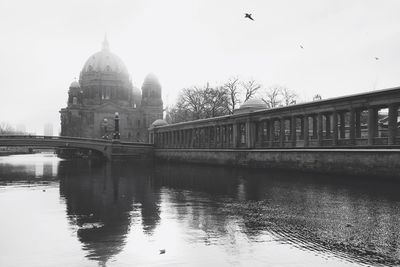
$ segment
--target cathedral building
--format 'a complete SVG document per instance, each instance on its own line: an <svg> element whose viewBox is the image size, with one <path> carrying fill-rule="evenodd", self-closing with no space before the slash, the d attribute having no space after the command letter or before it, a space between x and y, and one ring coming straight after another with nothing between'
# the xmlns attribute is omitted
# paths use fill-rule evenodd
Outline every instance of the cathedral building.
<svg viewBox="0 0 400 267"><path fill-rule="evenodd" d="M80 74L79 81L72 82L69 88L67 107L60 110L61 116L61 136L67 136L91 138L105 138L110 139L113 137L116 112L119 118L119 125L120 139L125 141L140 142L148 142L148 129L153 121L163 118L163 104L161 94L161 86L157 78L152 74L147 75L140 90L133 86L127 68L121 59L110 51L109 44L106 38L103 42L101 51L94 54L87 59Z"/></svg>

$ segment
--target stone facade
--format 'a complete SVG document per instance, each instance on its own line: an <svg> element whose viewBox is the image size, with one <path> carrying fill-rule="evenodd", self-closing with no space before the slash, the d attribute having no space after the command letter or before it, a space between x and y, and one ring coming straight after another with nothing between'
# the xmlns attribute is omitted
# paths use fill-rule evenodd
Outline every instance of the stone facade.
<svg viewBox="0 0 400 267"><path fill-rule="evenodd" d="M148 129L152 122L163 117L163 104L161 94L161 86L157 79L153 74L149 74L144 81L141 90L133 86L127 69L121 59L110 51L107 39L105 39L101 51L94 54L87 60L80 74L79 81L75 81L69 86L67 107L61 110L61 136L83 137L90 138L112 138L114 131L115 112L119 113L119 125L120 139L125 141L142 142L148 142Z"/></svg>

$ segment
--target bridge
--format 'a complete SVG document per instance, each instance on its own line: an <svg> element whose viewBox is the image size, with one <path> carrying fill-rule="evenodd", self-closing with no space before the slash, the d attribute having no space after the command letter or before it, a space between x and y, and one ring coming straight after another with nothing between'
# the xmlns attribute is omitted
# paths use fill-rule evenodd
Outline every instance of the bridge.
<svg viewBox="0 0 400 267"><path fill-rule="evenodd" d="M162 159L241 165L251 165L261 167L276 167L335 172L348 172L353 173L399 175L400 171L400 148L399 123L400 87L374 91L358 94L269 109L249 105L239 109L232 115L166 125L155 126L150 132L150 139L155 147L155 156Z"/></svg>
<svg viewBox="0 0 400 267"><path fill-rule="evenodd" d="M151 158L153 149L151 144L129 142L125 142L113 140L94 139L73 137L44 136L30 135L0 135L0 146L11 147L16 146L34 148L49 148L72 149L84 149L99 153L101 155L110 160L114 158L134 158L147 159Z"/></svg>

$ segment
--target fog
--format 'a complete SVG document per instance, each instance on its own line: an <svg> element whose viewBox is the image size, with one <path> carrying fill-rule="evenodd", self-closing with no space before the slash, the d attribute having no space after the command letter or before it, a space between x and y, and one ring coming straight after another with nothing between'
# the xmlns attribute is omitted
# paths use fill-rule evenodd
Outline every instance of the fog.
<svg viewBox="0 0 400 267"><path fill-rule="evenodd" d="M302 99L310 99L317 93L326 98L384 88L400 86L400 53L400 18L398 14L400 2L395 0L377 1L340 1L336 0L272 1L199 0L193 1L181 0L163 1L147 0L125 1L119 0L55 1L47 0L25 1L1 0L0 5L0 59L0 122L8 122L15 126L23 123L28 131L42 134L44 123L53 123L57 134L59 126L59 110L66 106L68 86L78 76L85 62L93 53L100 50L102 40L107 32L111 51L119 56L125 63L132 77L134 85L140 87L146 74L152 72L157 75L163 87L163 100L166 105L173 104L180 89L192 85L219 84L236 74L244 78L254 78L266 87L276 84L284 85L297 92ZM254 21L244 18L244 13L252 13Z"/></svg>

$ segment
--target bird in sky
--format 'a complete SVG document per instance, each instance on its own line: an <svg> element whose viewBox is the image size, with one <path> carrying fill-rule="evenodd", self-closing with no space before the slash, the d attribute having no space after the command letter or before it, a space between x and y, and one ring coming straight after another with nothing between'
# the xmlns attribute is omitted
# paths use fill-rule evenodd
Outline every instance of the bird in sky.
<svg viewBox="0 0 400 267"><path fill-rule="evenodd" d="M375 60L379 60L379 58L377 57L375 57Z"/></svg>
<svg viewBox="0 0 400 267"><path fill-rule="evenodd" d="M161 249L160 252L160 254L165 254L166 250L165 249Z"/></svg>
<svg viewBox="0 0 400 267"><path fill-rule="evenodd" d="M301 44L300 47L301 49L305 49L304 48Z"/></svg>
<svg viewBox="0 0 400 267"><path fill-rule="evenodd" d="M245 14L245 18L247 18L254 21L253 17L252 19L252 14L246 13Z"/></svg>

